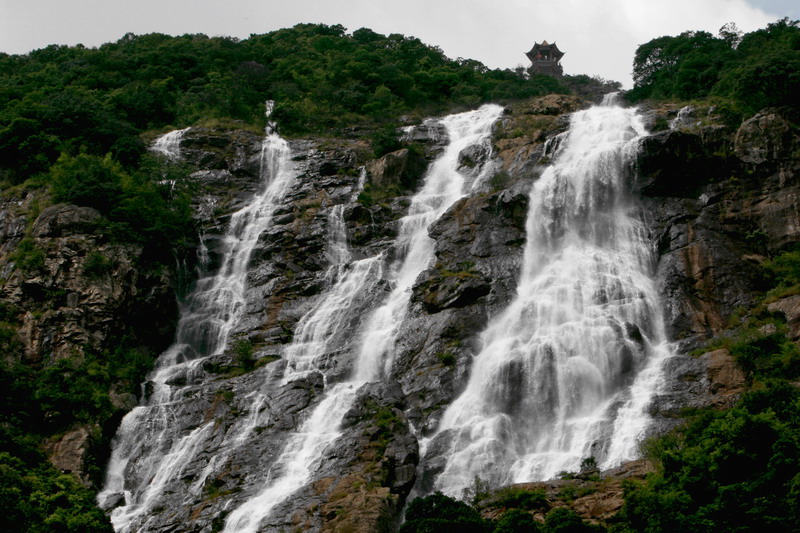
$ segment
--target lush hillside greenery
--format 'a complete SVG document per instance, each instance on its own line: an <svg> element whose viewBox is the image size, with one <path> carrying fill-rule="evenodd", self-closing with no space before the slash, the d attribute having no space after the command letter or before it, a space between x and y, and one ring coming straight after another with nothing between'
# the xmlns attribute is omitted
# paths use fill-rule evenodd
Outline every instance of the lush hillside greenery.
<svg viewBox="0 0 800 533"><path fill-rule="evenodd" d="M0 55L0 156L0 165L13 182L48 169L63 152L73 156L80 152L101 156L109 152L123 164L135 164L144 147L138 135L144 130L188 126L199 122L239 120L262 128L265 99L276 100L275 116L284 133L326 132L365 123L387 121L408 113L427 114L458 107L473 107L482 102L526 97L568 90L551 76L535 76L529 80L522 71L491 70L475 60L448 59L440 49L424 44L418 39L397 34L385 36L363 28L347 34L342 26L301 25L242 40L201 35L168 36L163 34L129 35L95 49L54 45L23 55Z"/></svg>
<svg viewBox="0 0 800 533"><path fill-rule="evenodd" d="M716 37L706 32L687 31L677 36L665 36L654 39L640 46L635 55L633 68L634 88L628 96L633 102L648 98L665 99L694 99L712 97L731 101L740 113L751 114L766 106L800 106L800 22L783 19L754 32L743 34L732 24L725 25Z"/></svg>

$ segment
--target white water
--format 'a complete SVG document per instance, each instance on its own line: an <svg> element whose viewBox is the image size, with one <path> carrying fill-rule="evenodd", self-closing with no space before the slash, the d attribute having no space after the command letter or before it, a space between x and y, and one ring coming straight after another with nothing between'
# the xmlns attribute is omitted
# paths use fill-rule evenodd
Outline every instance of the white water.
<svg viewBox="0 0 800 533"><path fill-rule="evenodd" d="M228 342L230 334L244 312L247 266L260 234L269 227L274 211L296 179L288 144L269 128L261 149L261 177L264 188L238 211L233 214L224 239L226 247L218 273L200 279L181 314L174 344L160 357L149 379L153 389L145 404L136 408L124 418L114 442L104 490L97 496L100 506L109 506L119 494L124 494L125 504L112 510L111 519L116 531L123 532L141 529L146 522L141 523L159 500L167 483L180 478L184 467L199 453L213 429L213 422L202 424L185 434L176 434L176 428L182 427L173 418L178 415L171 407L180 397L183 387L169 384L183 381L191 383L194 376L203 375L199 369L203 357L223 352Z"/></svg>
<svg viewBox="0 0 800 533"><path fill-rule="evenodd" d="M180 143L185 133L189 131L190 127L184 129L171 131L157 138L152 147L151 150L164 156L172 160L177 160L181 158L180 149Z"/></svg>
<svg viewBox="0 0 800 533"><path fill-rule="evenodd" d="M490 168L483 166L466 175L458 170L458 156L465 147L488 144L492 126L502 111L501 107L491 105L475 111L447 117L441 121L449 133L449 145L427 172L422 189L414 196L408 213L400 222L400 230L397 242L399 261L391 267L388 277L394 288L385 303L372 313L361 336L361 345L351 379L335 385L326 391L324 398L297 432L291 436L281 455L275 462L264 489L232 512L226 521L224 533L255 533L274 508L306 484L325 449L332 445L341 434L340 428L341 420L352 405L359 388L366 383L380 379L389 369L393 359L392 350L398 329L404 318L414 280L433 260L434 243L427 234L428 226L442 215L448 208L488 174ZM350 263L347 270L338 273L337 281L317 309L302 319L296 334L299 339L287 352L290 379L318 368L315 356L326 349L323 345L334 330L341 327L337 317L346 316L345 309L356 287L368 280L377 280L374 269L379 268L383 261L381 256ZM350 255L338 252L331 255L342 258Z"/></svg>
<svg viewBox="0 0 800 533"><path fill-rule="evenodd" d="M657 385L661 363L668 354L658 296L652 276L653 250L636 206L627 193L631 184L629 164L645 131L637 111L607 104L574 114L567 137L562 141L554 163L531 188L524 261L516 296L506 310L493 319L482 336L483 348L474 360L467 388L446 412L434 438L447 464L434 487L456 497L478 477L492 485L547 479L564 470L577 471L583 458L594 456L603 469L633 457L649 421L645 410ZM428 440L426 448L437 450Z"/></svg>
<svg viewBox="0 0 800 533"><path fill-rule="evenodd" d="M361 350L358 356L356 378L364 382L378 379L388 373L394 360L392 350L399 329L405 318L413 284L419 274L430 265L434 257L434 241L428 235L428 227L443 214L455 202L480 185L492 170L491 164L480 166L467 173L459 167L459 156L464 149L476 145L488 146L492 127L502 112L502 107L495 105L487 105L476 111L449 116L442 120L449 137L449 145L432 165L427 174L423 187L413 198L407 215L401 220L397 244L402 260L393 266L389 278L395 287L384 304L372 314L364 331Z"/></svg>
<svg viewBox="0 0 800 533"><path fill-rule="evenodd" d="M291 345L286 348L284 357L287 361L287 370L282 382L289 383L313 371L325 370L325 365L320 359L335 349L340 352L350 347L337 336L354 318L353 313L360 298L372 291L383 275L384 254L353 261L343 217L344 203L332 207L328 217L328 230L326 255L331 263L326 276L330 286L315 307L301 318L296 328ZM350 200L355 199L363 188L367 171L362 170L358 185Z"/></svg>

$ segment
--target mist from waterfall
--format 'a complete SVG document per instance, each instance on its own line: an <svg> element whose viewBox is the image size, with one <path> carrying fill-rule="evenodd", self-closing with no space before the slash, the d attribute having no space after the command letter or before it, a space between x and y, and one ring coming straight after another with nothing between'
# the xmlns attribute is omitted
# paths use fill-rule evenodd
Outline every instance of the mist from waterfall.
<svg viewBox="0 0 800 533"><path fill-rule="evenodd" d="M591 456L605 469L634 457L648 423L646 408L657 386L661 363L669 353L653 272L654 251L637 204L631 196L632 161L645 130L637 111L609 104L574 113L568 133L562 138L553 164L545 170L530 192L524 262L515 297L505 310L493 318L482 335L482 348L474 359L467 387L446 411L435 435L424 442L428 462L437 457L445 463L432 488L457 497L478 477L493 486L526 481L550 479L562 471L578 471L582 460Z"/></svg>

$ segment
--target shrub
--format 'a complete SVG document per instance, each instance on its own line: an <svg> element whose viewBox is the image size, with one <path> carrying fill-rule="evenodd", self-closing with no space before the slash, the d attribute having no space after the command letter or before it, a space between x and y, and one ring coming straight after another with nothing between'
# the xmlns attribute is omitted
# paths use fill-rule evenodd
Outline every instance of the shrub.
<svg viewBox="0 0 800 533"><path fill-rule="evenodd" d="M771 531L795 531L800 519L797 497L800 475L800 391L787 383L769 381L762 388L744 394L739 405L725 412L706 412L678 431L660 438L648 448L661 467L643 483L627 483L625 491L624 521L627 528L634 531L662 532L681 531L763 531L765 527Z"/></svg>
<svg viewBox="0 0 800 533"><path fill-rule="evenodd" d="M540 533L541 527L537 521L527 512L517 509L511 509L505 513L497 522L491 533Z"/></svg>
<svg viewBox="0 0 800 533"><path fill-rule="evenodd" d="M544 510L550 507L545 491L540 489L534 490L529 490L517 487L506 487L497 491L495 495L495 503L501 507L512 508L517 508L529 510Z"/></svg>
<svg viewBox="0 0 800 533"><path fill-rule="evenodd" d="M406 521L400 528L400 533L436 533L446 531L457 531L461 533L488 533L491 529L476 510L467 504L444 495L440 491L429 496L413 499L406 512Z"/></svg>
<svg viewBox="0 0 800 533"><path fill-rule="evenodd" d="M34 272L43 268L45 264L45 254L43 250L37 246L35 242L30 238L23 238L17 246L11 257L11 259L21 271L29 273Z"/></svg>
<svg viewBox="0 0 800 533"><path fill-rule="evenodd" d="M599 530L585 523L576 512L571 509L560 507L551 510L546 516L544 526L545 533L590 533Z"/></svg>

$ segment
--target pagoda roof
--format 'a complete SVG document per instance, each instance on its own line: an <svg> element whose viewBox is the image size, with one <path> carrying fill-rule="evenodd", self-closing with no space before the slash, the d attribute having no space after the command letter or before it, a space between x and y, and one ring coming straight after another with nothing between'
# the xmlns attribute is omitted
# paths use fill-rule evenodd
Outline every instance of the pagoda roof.
<svg viewBox="0 0 800 533"><path fill-rule="evenodd" d="M555 42L551 44L545 40L541 43L535 43L531 50L525 54L532 62L537 60L537 56L545 52L549 52L552 58L554 58L558 62L565 53L559 50Z"/></svg>

